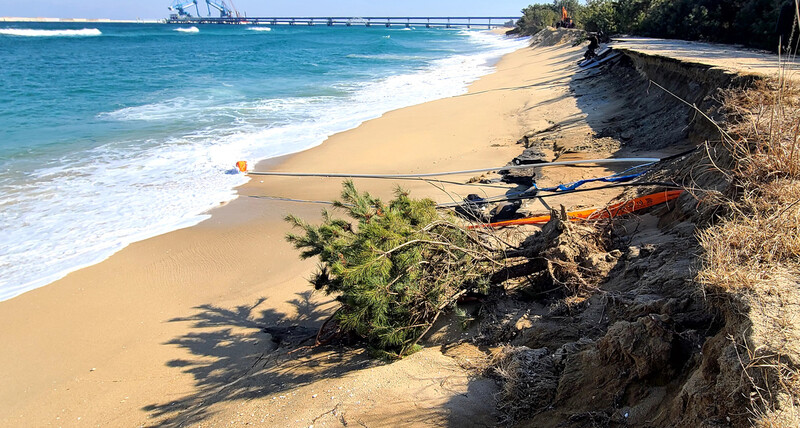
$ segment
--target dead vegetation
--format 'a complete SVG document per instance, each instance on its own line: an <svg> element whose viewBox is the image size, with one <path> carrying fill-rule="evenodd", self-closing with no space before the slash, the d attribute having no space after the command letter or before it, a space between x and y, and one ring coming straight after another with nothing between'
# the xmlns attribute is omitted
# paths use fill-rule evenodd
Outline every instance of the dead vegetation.
<svg viewBox="0 0 800 428"><path fill-rule="evenodd" d="M559 376L554 360L546 348L532 349L524 346L518 347L506 346L497 354L492 362L493 374L499 377L503 384L498 403L498 408L502 415L501 422L507 424L535 415L550 405L555 397L557 391Z"/></svg>
<svg viewBox="0 0 800 428"><path fill-rule="evenodd" d="M800 330L797 326L800 314L800 183L800 90L795 84L764 81L749 90L729 93L724 103L728 111L726 145L733 159L733 167L729 172L735 191L725 205L728 213L720 222L699 232L703 265L696 277L714 297L722 297L723 304L729 308L729 338L740 362L745 390L751 403L752 420L755 426L784 427L800 426L800 380L797 369L800 358Z"/></svg>
<svg viewBox="0 0 800 428"><path fill-rule="evenodd" d="M521 245L522 250L517 254L525 257L533 274L528 280L539 289L561 289L573 298L584 297L595 290L598 284L613 265L614 257L606 253L607 241L604 237L603 230L595 225L585 225L569 222L563 205L560 212L555 210L551 212L552 220L543 227L541 232L530 236Z"/></svg>
<svg viewBox="0 0 800 428"><path fill-rule="evenodd" d="M487 311L481 339L491 344L508 344L493 356L490 372L503 384L497 403L506 424L520 426L746 426L781 427L800 426L800 288L800 89L785 82L758 81L747 89L728 90L715 110L722 124L716 136L704 135L702 149L672 163L658 174L689 186L677 209L655 210L659 225L654 244L631 244L632 236L615 237L594 227L560 223L557 211L542 232L527 239L523 247L531 269L527 274L527 302L500 301ZM636 220L626 220L621 229L631 226Z"/></svg>

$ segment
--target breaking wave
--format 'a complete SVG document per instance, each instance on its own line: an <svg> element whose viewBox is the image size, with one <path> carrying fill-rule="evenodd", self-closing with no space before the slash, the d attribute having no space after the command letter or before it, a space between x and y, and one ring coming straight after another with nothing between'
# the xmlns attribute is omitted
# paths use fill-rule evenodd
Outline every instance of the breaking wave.
<svg viewBox="0 0 800 428"><path fill-rule="evenodd" d="M92 28L87 28L75 30L54 30L32 29L22 29L6 28L4 29L0 29L0 34L4 35L26 37L80 37L99 36L103 34L100 30Z"/></svg>

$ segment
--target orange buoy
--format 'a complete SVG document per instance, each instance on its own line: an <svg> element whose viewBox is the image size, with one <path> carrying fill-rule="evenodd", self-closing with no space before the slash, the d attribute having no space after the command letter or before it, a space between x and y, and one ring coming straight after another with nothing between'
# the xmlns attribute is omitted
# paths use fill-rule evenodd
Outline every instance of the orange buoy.
<svg viewBox="0 0 800 428"><path fill-rule="evenodd" d="M568 219L573 221L582 220L589 220L611 218L629 213L663 203L677 198L684 190L671 190L648 195L599 209L589 209L569 212L567 213ZM544 216L529 217L520 219L504 221L486 224L469 226L469 229L482 228L492 228L508 226L536 224L542 224L547 223L550 219L550 215L542 215Z"/></svg>
<svg viewBox="0 0 800 428"><path fill-rule="evenodd" d="M235 163L237 168L240 172L246 172L247 170L247 162L245 161L239 161Z"/></svg>

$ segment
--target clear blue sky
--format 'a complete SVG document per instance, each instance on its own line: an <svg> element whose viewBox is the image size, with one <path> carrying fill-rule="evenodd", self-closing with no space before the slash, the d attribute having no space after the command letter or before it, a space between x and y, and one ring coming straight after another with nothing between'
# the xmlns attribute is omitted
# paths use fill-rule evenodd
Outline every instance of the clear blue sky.
<svg viewBox="0 0 800 428"><path fill-rule="evenodd" d="M399 0L390 1L382 0L274 0L270 1L258 0L233 0L237 10L246 12L248 16L428 16L436 15L449 16L463 15L484 16L518 16L522 8L537 1L531 0L496 0L492 1L480 0ZM18 0L0 0L0 16L35 17L137 19L159 19L167 17L169 13L167 9L172 0Z"/></svg>

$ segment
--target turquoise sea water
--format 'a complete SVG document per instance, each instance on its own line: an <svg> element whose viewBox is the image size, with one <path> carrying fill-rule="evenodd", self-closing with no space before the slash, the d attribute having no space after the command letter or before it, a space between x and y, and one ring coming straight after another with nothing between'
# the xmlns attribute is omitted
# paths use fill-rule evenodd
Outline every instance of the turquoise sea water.
<svg viewBox="0 0 800 428"><path fill-rule="evenodd" d="M236 160L254 161L298 151L321 143L327 136L350 128L393 109L463 93L468 83L491 71L491 64L504 54L524 46L524 40L510 40L475 30L322 27L174 26L151 24L56 24L0 23L0 301L46 284L78 268L98 262L132 242L193 224L206 218L205 211L235 197L234 187L247 181L243 175L229 174Z"/></svg>

